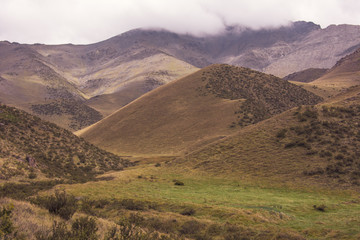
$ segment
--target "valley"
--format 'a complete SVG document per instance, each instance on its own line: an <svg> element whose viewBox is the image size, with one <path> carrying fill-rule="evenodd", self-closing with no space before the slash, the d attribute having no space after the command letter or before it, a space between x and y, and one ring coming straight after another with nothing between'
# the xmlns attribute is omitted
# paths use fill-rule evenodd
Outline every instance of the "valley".
<svg viewBox="0 0 360 240"><path fill-rule="evenodd" d="M296 22L280 28L254 30L235 26L226 28L222 34L204 37L173 33L168 31L136 29L95 44L83 45L34 45L0 42L0 239L34 239L38 240L63 239L194 239L198 240L275 239L360 239L360 111L359 26L351 25L330 26L324 29L312 22Z"/></svg>

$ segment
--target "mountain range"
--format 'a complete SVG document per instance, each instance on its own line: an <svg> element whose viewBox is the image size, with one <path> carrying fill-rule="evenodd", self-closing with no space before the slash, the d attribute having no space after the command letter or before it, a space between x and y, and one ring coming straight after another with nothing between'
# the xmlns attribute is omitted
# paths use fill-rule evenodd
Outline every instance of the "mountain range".
<svg viewBox="0 0 360 240"><path fill-rule="evenodd" d="M199 37L174 33L163 30L152 30L136 29L95 44L85 45L53 45L35 44L31 45L6 42L0 42L0 101L25 110L70 130L78 130L94 123L107 116L149 91L169 82L192 73L203 67L216 63L223 63L251 68L280 77L309 68L330 68L341 58L356 50L359 45L360 27L351 25L333 25L323 29L311 22L295 22L287 26L270 29L254 30L238 26L229 26L221 33Z"/></svg>

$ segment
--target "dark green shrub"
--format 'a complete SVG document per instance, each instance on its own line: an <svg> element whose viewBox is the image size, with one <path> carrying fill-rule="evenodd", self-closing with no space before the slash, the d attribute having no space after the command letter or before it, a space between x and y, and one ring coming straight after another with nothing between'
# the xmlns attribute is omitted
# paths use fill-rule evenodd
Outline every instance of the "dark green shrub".
<svg viewBox="0 0 360 240"><path fill-rule="evenodd" d="M11 239L7 237L14 232L14 227L11 219L11 215L14 207L11 205L10 205L6 207L2 207L1 211L0 212L0 239Z"/></svg>
<svg viewBox="0 0 360 240"><path fill-rule="evenodd" d="M180 231L181 234L186 235L191 235L197 233L203 229L204 227L204 225L195 220L192 220L185 222L181 227L179 231Z"/></svg>
<svg viewBox="0 0 360 240"><path fill-rule="evenodd" d="M183 182L178 180L174 180L174 185L180 186L184 186L184 183Z"/></svg>
<svg viewBox="0 0 360 240"><path fill-rule="evenodd" d="M72 239L81 240L94 240L98 239L97 235L96 233L98 229L94 218L85 217L81 217L75 221L72 225L72 232L71 230Z"/></svg>
<svg viewBox="0 0 360 240"><path fill-rule="evenodd" d="M35 172L31 171L28 176L29 179L34 179L38 176L37 175Z"/></svg>
<svg viewBox="0 0 360 240"><path fill-rule="evenodd" d="M313 205L313 207L314 209L319 211L324 212L327 207L323 204L322 204L318 206L317 205Z"/></svg>
<svg viewBox="0 0 360 240"><path fill-rule="evenodd" d="M131 199L123 199L121 202L121 204L125 209L130 210L145 210L147 208L147 204L141 201L139 201Z"/></svg>
<svg viewBox="0 0 360 240"><path fill-rule="evenodd" d="M183 215L187 216L191 216L195 214L196 212L196 210L192 208L188 208L184 209L181 213Z"/></svg>
<svg viewBox="0 0 360 240"><path fill-rule="evenodd" d="M77 208L77 202L74 196L72 195L68 195L65 191L65 190L62 191L56 190L54 195L43 197L37 197L33 202L48 209L49 212L53 214L58 215L62 218L66 220L68 220L72 217L75 212Z"/></svg>

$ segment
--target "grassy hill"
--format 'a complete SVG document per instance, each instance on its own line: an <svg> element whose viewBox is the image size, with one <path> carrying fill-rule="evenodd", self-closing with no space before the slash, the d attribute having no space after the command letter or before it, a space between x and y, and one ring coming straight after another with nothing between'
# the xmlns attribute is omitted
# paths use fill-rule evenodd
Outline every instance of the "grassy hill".
<svg viewBox="0 0 360 240"><path fill-rule="evenodd" d="M97 145L115 153L127 155L150 154L163 154L167 155L178 154L190 146L194 148L233 133L240 127L255 123L293 107L305 104L314 104L322 100L321 98L279 78L248 69L226 65L212 65L186 77L159 88L147 94L131 103L105 119L79 132L84 138Z"/></svg>
<svg viewBox="0 0 360 240"><path fill-rule="evenodd" d="M49 179L56 178L87 181L97 174L116 169L121 169L129 164L126 160L98 148L90 144L74 135L69 131L61 128L51 123L43 121L39 118L17 109L0 104L0 154L1 166L0 177L2 180L37 179Z"/></svg>
<svg viewBox="0 0 360 240"><path fill-rule="evenodd" d="M358 122L360 109L359 87L350 92L338 97L337 101L326 102L315 106L305 106L289 110L272 118L242 129L236 134L214 144L205 147L188 155L183 159L178 161L177 166L184 166L222 176L227 175L240 175L245 179L257 179L275 182L280 182L297 185L321 185L325 187L331 186L336 188L340 187L359 188L360 184L360 168L359 147L360 143Z"/></svg>

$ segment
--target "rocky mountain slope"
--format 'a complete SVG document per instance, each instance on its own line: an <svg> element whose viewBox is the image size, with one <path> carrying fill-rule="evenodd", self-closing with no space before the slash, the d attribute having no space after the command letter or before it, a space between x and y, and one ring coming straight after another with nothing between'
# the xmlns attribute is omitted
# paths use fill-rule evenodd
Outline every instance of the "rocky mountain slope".
<svg viewBox="0 0 360 240"><path fill-rule="evenodd" d="M121 109L107 118L79 132L80 135L92 143L118 154L168 154L178 154L190 146L196 146L205 144L235 132L238 128L258 122L293 107L305 104L314 104L320 102L321 98L297 86L279 78L249 69L225 65L211 65L193 74L152 91Z"/></svg>
<svg viewBox="0 0 360 240"><path fill-rule="evenodd" d="M283 77L291 73L311 68L329 68L333 66L338 59L347 55L359 47L360 26L350 25L332 25L322 30L320 26L310 22L297 22L278 28L254 30L238 26L229 26L222 32L216 35L210 36L196 37L188 35L180 35L166 31L156 30L144 30L138 29L119 35L102 43L115 42L120 43L128 47L140 44L153 47L191 64L198 67L203 67L213 63L225 63L233 65L248 67L257 70Z"/></svg>

